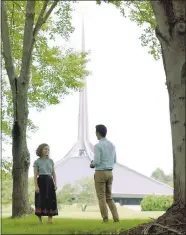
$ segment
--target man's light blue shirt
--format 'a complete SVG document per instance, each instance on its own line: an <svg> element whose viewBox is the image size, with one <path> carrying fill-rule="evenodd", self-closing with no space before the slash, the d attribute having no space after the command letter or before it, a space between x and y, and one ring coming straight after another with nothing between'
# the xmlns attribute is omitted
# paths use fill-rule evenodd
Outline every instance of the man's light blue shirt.
<svg viewBox="0 0 186 235"><path fill-rule="evenodd" d="M115 146L109 141L105 138L101 138L98 143L95 145L94 150L94 159L92 163L95 167L95 170L106 170L113 169L116 162L116 155Z"/></svg>

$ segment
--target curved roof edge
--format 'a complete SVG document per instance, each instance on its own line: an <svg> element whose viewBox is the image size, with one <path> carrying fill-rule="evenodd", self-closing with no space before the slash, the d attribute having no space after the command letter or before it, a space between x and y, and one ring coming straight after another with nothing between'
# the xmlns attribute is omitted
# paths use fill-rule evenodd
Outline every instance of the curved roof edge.
<svg viewBox="0 0 186 235"><path fill-rule="evenodd" d="M151 179L150 180L165 186L171 189L175 189L174 188L166 184L152 178L142 174L142 173L136 171L128 167L117 162L116 164L122 167L126 168L131 171L134 172L134 173L139 175L147 179Z"/></svg>

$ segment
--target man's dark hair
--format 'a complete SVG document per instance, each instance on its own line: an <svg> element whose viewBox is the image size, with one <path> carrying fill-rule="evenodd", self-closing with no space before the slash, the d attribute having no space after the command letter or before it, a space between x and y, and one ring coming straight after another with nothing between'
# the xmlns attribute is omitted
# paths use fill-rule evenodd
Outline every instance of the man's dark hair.
<svg viewBox="0 0 186 235"><path fill-rule="evenodd" d="M106 126L102 125L96 125L96 132L100 134L102 138L103 136L103 138L106 137L107 131L107 130Z"/></svg>

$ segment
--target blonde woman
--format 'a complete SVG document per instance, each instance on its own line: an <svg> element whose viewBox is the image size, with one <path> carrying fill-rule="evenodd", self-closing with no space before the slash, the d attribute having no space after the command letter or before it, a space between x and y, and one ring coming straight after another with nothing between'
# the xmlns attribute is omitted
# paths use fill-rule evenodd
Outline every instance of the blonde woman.
<svg viewBox="0 0 186 235"><path fill-rule="evenodd" d="M57 190L56 181L56 176L54 168L54 164L53 160L49 158L49 154L50 150L48 144L42 143L44 144L39 145L39 146L36 151L36 154L39 158L35 161L33 166L34 168L34 172L35 194L35 213L38 217L40 222L42 223L42 216L48 216L48 223L51 224L54 222L52 221L53 217L54 216L58 215L58 213L56 195L56 188Z"/></svg>

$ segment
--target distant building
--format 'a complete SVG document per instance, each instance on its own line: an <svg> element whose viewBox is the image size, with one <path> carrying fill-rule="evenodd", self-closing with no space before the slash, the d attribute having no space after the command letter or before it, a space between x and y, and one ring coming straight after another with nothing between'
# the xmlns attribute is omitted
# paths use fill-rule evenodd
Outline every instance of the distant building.
<svg viewBox="0 0 186 235"><path fill-rule="evenodd" d="M58 186L61 190L65 184L74 182L88 176L93 177L94 175L94 170L89 167L91 161L94 155L93 150L93 146L90 142L88 136L88 122L87 99L87 93L86 78L84 79L85 87L80 91L79 106L79 113L78 134L78 138L77 142L62 160L58 161L55 165L55 168L58 181ZM139 173L123 165L116 163L115 168L113 171L114 178L113 185L113 199L121 205L139 205L144 196L153 194L160 195L173 195L173 189L169 186L150 178ZM82 30L82 51L86 51L85 50L84 24Z"/></svg>

